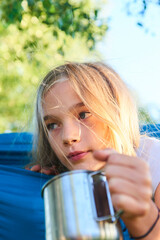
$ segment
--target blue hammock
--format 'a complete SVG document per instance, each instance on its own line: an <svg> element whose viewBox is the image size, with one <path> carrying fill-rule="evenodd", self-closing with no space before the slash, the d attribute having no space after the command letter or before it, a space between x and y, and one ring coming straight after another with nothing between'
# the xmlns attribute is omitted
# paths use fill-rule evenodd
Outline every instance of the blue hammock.
<svg viewBox="0 0 160 240"><path fill-rule="evenodd" d="M24 166L30 162L31 158L32 138L32 134L22 132L24 133L10 133L0 134L0 240L45 240L44 208L43 204L43 200L41 197L41 189L45 182L54 176L49 176L39 173L29 171L24 169ZM141 132L154 137L160 138L160 125L147 125L142 127ZM122 222L122 227L125 240L129 239L128 233L123 223Z"/></svg>
<svg viewBox="0 0 160 240"><path fill-rule="evenodd" d="M41 197L41 189L44 183L54 176L48 176L40 173L32 172L22 168L31 160L31 155L29 155L32 147L32 135L28 133L7 133L5 134L0 134L0 240L45 240L45 234L43 200Z"/></svg>

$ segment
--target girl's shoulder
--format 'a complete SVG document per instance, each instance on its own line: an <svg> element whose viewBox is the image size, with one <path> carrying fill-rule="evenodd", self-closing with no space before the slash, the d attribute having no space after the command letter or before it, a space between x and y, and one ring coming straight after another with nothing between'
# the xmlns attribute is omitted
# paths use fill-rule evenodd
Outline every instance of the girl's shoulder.
<svg viewBox="0 0 160 240"><path fill-rule="evenodd" d="M141 136L140 140L140 144L139 147L136 152L138 157L144 158L145 160L150 161L150 159L151 159L157 156L160 156L160 140L152 137L145 136Z"/></svg>
<svg viewBox="0 0 160 240"><path fill-rule="evenodd" d="M143 159L147 162L148 162L150 169L152 179L152 183L153 193L154 194L157 187L160 182L160 145L160 140L159 140L155 138L150 137L142 136L140 140L140 145L138 149L137 150L137 156Z"/></svg>

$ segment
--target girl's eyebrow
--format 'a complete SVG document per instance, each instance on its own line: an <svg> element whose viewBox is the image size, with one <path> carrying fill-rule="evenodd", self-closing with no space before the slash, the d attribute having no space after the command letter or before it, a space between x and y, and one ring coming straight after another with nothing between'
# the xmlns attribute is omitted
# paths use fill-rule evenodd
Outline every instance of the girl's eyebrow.
<svg viewBox="0 0 160 240"><path fill-rule="evenodd" d="M83 102L78 102L80 103L75 104L71 107L70 108L69 110L71 111L77 108L84 107L85 106Z"/></svg>
<svg viewBox="0 0 160 240"><path fill-rule="evenodd" d="M77 108L84 107L85 106L83 102L78 102L80 103L75 104L69 108L69 110L70 112ZM45 115L43 119L45 120L43 121L47 121L47 120L55 118L53 115Z"/></svg>
<svg viewBox="0 0 160 240"><path fill-rule="evenodd" d="M52 119L55 118L51 115L46 115L45 117L44 115L44 119L43 117L44 121L50 120L48 119Z"/></svg>

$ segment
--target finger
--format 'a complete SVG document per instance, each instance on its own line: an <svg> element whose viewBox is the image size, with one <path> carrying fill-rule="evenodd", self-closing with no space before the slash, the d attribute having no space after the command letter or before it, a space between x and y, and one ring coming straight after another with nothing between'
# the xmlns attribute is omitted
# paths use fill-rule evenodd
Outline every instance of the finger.
<svg viewBox="0 0 160 240"><path fill-rule="evenodd" d="M25 170L30 170L30 168L29 167L25 167Z"/></svg>
<svg viewBox="0 0 160 240"><path fill-rule="evenodd" d="M42 167L38 164L36 165L35 165L30 169L31 171L40 172L41 168Z"/></svg>
<svg viewBox="0 0 160 240"><path fill-rule="evenodd" d="M41 173L43 173L49 175L58 175L59 174L55 166L54 166L47 168L43 168L41 169Z"/></svg>
<svg viewBox="0 0 160 240"><path fill-rule="evenodd" d="M47 175L56 175L55 171L54 171L51 169L42 169L40 172Z"/></svg>
<svg viewBox="0 0 160 240"><path fill-rule="evenodd" d="M127 166L116 165L110 164L108 163L103 169L103 171L108 179L115 177L125 179L134 183L140 183L147 186L151 186L151 176L149 171L147 171L143 174L140 172L136 170L138 169L131 168Z"/></svg>
<svg viewBox="0 0 160 240"><path fill-rule="evenodd" d="M137 157L130 156L122 154L117 153L115 150L111 149L107 149L103 150L99 150L94 152L93 155L96 159L103 161L107 161L107 165L109 163L111 164L127 166L131 168L135 168L140 170L141 171L149 171L149 166L144 160Z"/></svg>
<svg viewBox="0 0 160 240"><path fill-rule="evenodd" d="M151 187L146 186L138 184L138 183L136 184L132 182L127 181L126 179L118 178L113 178L109 180L108 183L111 194L125 194L123 195L129 196L133 198L138 201L149 201L151 199L152 193Z"/></svg>
<svg viewBox="0 0 160 240"><path fill-rule="evenodd" d="M93 152L93 156L97 159L103 161L107 161L107 160L111 153L112 154L117 152L113 149L109 148L106 149L102 150L97 150Z"/></svg>
<svg viewBox="0 0 160 240"><path fill-rule="evenodd" d="M122 217L127 215L131 217L136 216L136 215L139 216L145 215L149 210L149 202L147 201L138 201L130 196L123 194L113 194L112 197L113 206L114 206L116 210L123 209L124 213Z"/></svg>

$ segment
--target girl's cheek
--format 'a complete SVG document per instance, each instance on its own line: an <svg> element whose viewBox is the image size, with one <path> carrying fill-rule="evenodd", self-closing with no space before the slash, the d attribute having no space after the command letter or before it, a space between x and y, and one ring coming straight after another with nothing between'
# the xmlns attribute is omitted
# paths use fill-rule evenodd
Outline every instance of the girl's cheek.
<svg viewBox="0 0 160 240"><path fill-rule="evenodd" d="M51 135L50 134L48 140L51 147L54 152L56 148L59 144L58 143L58 138L55 142L55 137Z"/></svg>
<svg viewBox="0 0 160 240"><path fill-rule="evenodd" d="M49 136L49 142L51 143L59 140L60 134L60 129L57 129L49 131L48 138Z"/></svg>

